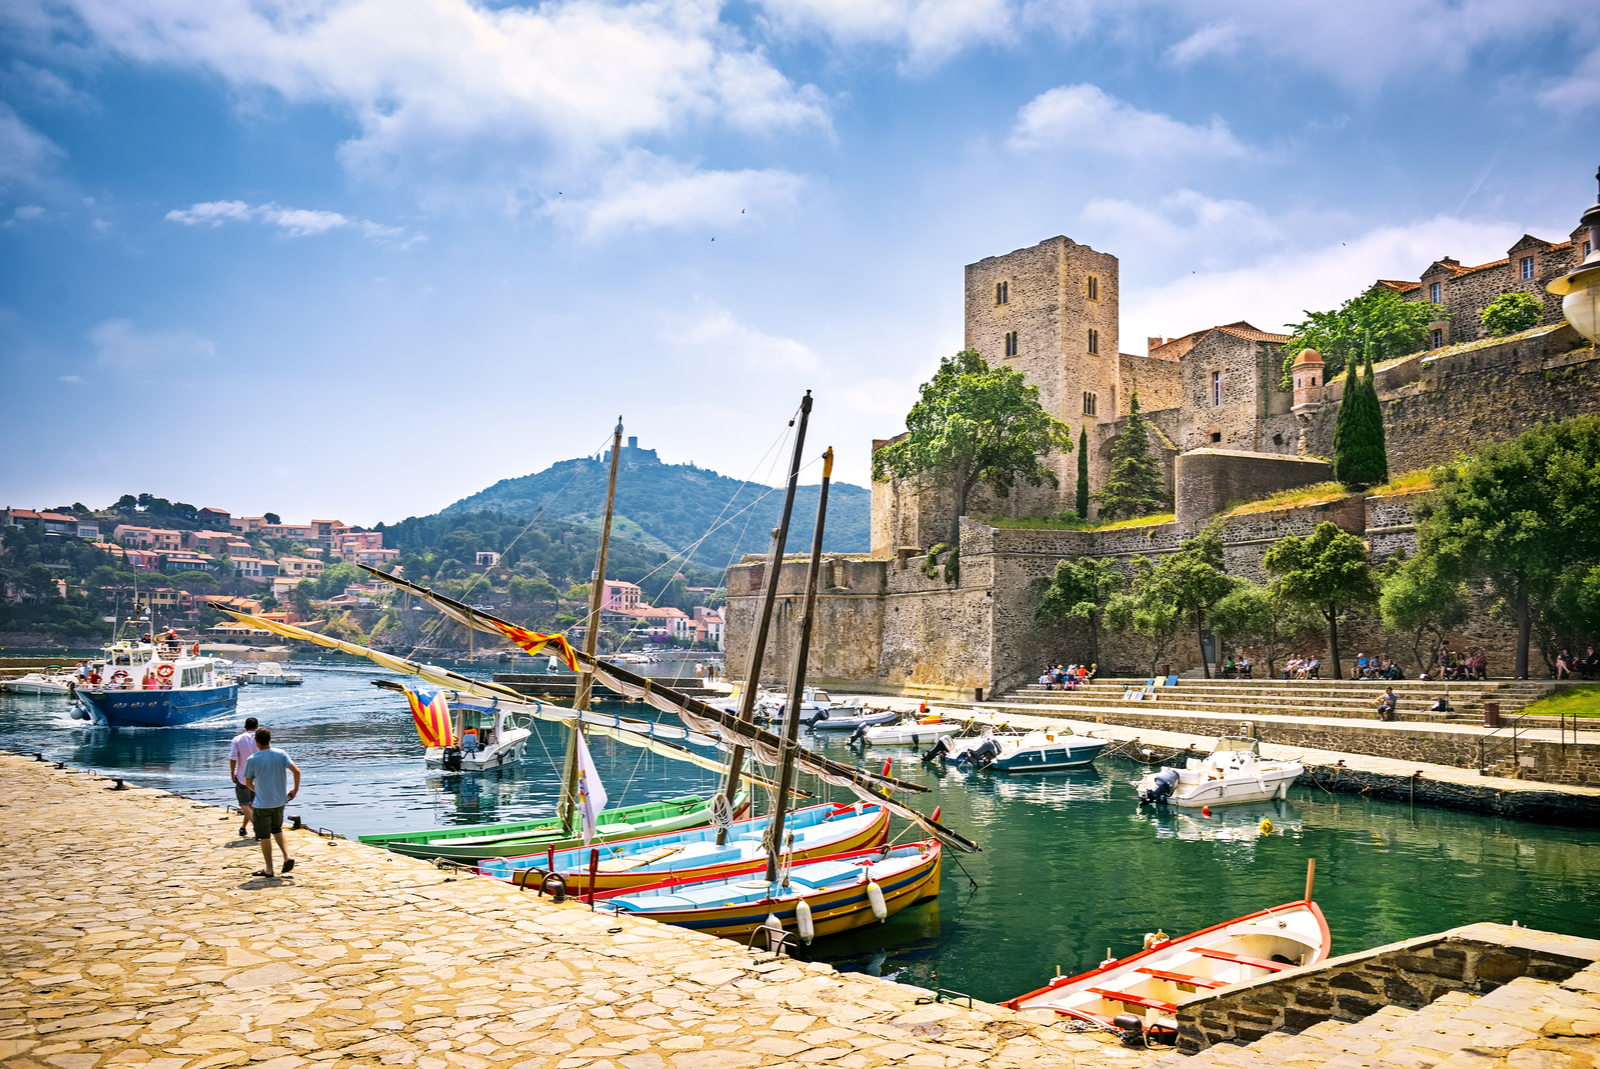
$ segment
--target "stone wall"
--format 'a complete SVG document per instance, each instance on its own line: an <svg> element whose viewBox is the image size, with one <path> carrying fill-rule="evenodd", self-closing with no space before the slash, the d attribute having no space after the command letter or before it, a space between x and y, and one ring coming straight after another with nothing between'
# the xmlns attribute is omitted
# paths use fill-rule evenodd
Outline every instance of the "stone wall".
<svg viewBox="0 0 1600 1069"><path fill-rule="evenodd" d="M1118 419L1130 413L1132 395L1137 392L1142 412L1148 413L1165 409L1177 409L1182 405L1183 391L1182 366L1179 361L1131 355L1121 352L1118 356L1118 381L1114 388L1114 408L1109 414L1111 419Z"/></svg>
<svg viewBox="0 0 1600 1069"><path fill-rule="evenodd" d="M1182 357L1182 413L1178 443L1183 451L1214 446L1226 449L1271 452L1294 452L1294 442L1261 441L1261 422L1270 416L1288 414L1292 397L1276 388L1282 362L1281 345L1247 340L1222 330L1211 330ZM1214 390L1213 375L1221 389L1220 405Z"/></svg>
<svg viewBox="0 0 1600 1069"><path fill-rule="evenodd" d="M1332 478L1332 465L1318 459L1207 447L1186 452L1176 457L1175 470L1178 527L1186 534L1196 533L1209 518L1233 505L1258 500L1276 492L1327 481Z"/></svg>
<svg viewBox="0 0 1600 1069"><path fill-rule="evenodd" d="M1464 991L1481 996L1523 976L1556 982L1564 981L1600 959L1600 942L1499 924L1474 924L1328 960L1227 989L1223 993L1190 997L1178 1005L1179 1050L1192 1053L1220 1043L1250 1043L1272 1032L1298 1033L1324 1020L1359 1021L1387 1005L1419 1009L1449 992Z"/></svg>

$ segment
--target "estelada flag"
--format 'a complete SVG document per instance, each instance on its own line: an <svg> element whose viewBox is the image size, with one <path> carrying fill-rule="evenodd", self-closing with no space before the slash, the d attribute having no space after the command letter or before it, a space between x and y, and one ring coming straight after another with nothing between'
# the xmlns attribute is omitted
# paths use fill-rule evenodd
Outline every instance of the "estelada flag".
<svg viewBox="0 0 1600 1069"><path fill-rule="evenodd" d="M425 747L448 747L454 743L450 713L443 690L423 687L406 687L405 691L419 735Z"/></svg>
<svg viewBox="0 0 1600 1069"><path fill-rule="evenodd" d="M566 664L569 670L576 671L576 662L573 650L563 634L545 635L532 632L493 620L493 625L530 655L536 655L547 646L551 646Z"/></svg>

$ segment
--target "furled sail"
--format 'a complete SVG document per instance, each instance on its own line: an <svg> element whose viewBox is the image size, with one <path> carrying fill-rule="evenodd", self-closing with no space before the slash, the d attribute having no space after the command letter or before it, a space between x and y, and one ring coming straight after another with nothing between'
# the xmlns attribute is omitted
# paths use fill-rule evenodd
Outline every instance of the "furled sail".
<svg viewBox="0 0 1600 1069"><path fill-rule="evenodd" d="M609 688L630 698L641 699L662 712L675 713L690 731L719 736L725 745L739 744L749 748L763 764L778 765L784 739L739 719L738 715L716 708L651 679L636 674L605 661L578 653L577 660ZM968 853L980 850L977 844L892 797L892 789L923 793L929 788L838 762L799 747L793 755L795 765L829 783L848 790L860 798L882 804L953 847ZM363 565L357 565L372 576L415 594L462 624L487 633L504 634L506 622L419 585Z"/></svg>

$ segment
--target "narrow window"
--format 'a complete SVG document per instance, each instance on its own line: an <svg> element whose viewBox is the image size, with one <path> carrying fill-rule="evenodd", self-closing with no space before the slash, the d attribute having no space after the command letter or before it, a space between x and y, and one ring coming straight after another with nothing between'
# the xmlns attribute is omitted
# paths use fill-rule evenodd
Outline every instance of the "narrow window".
<svg viewBox="0 0 1600 1069"><path fill-rule="evenodd" d="M1210 433L1210 441L1215 444L1220 444L1222 440L1222 436L1221 432L1214 432L1216 431Z"/></svg>
<svg viewBox="0 0 1600 1069"><path fill-rule="evenodd" d="M1431 348L1438 348L1442 347L1442 329L1436 328L1431 331Z"/></svg>
<svg viewBox="0 0 1600 1069"><path fill-rule="evenodd" d="M1097 394L1085 391L1083 394L1083 414L1092 416L1096 415L1097 399Z"/></svg>
<svg viewBox="0 0 1600 1069"><path fill-rule="evenodd" d="M1087 298L1092 301L1098 300L1098 280L1096 276L1091 275L1087 277Z"/></svg>
<svg viewBox="0 0 1600 1069"><path fill-rule="evenodd" d="M1001 281L996 283L996 305L1003 305L1008 304L1009 298L1009 285L1007 281Z"/></svg>
<svg viewBox="0 0 1600 1069"><path fill-rule="evenodd" d="M1088 332L1088 352L1096 355L1099 351L1099 333L1097 329L1090 328Z"/></svg>
<svg viewBox="0 0 1600 1069"><path fill-rule="evenodd" d="M1524 280L1530 280L1534 278L1534 256L1527 256L1520 259L1520 277Z"/></svg>
<svg viewBox="0 0 1600 1069"><path fill-rule="evenodd" d="M1117 388L1113 385L1111 388L1111 392L1110 396L1112 407L1112 414L1114 418L1118 410L1117 407Z"/></svg>
<svg viewBox="0 0 1600 1069"><path fill-rule="evenodd" d="M1006 333L1004 337L1005 353L1005 357L1013 357L1017 355L1019 351L1018 332L1012 331Z"/></svg>
<svg viewBox="0 0 1600 1069"><path fill-rule="evenodd" d="M1585 241L1583 245L1583 253L1585 260L1592 253L1592 241Z"/></svg>
<svg viewBox="0 0 1600 1069"><path fill-rule="evenodd" d="M1429 285L1429 298L1431 303L1437 304L1442 303L1442 283L1436 282Z"/></svg>
<svg viewBox="0 0 1600 1069"><path fill-rule="evenodd" d="M1223 383L1222 376L1220 371L1212 371L1211 377L1212 403L1213 407L1220 407L1223 402Z"/></svg>

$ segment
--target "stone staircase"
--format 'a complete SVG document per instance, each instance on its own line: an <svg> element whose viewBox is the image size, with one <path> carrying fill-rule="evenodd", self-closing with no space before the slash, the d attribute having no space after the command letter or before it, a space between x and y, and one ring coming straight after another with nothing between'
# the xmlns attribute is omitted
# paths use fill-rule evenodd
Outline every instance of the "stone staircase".
<svg viewBox="0 0 1600 1069"><path fill-rule="evenodd" d="M1561 983L1523 976L1483 996L1453 990L1417 1010L1385 1005L1357 1022L1324 1020L1294 1035L1276 1030L1244 1045L1219 1044L1190 1055L1172 1052L1145 1064L1148 1069L1434 1069L1591 1069L1600 1061L1600 965L1592 965Z"/></svg>

